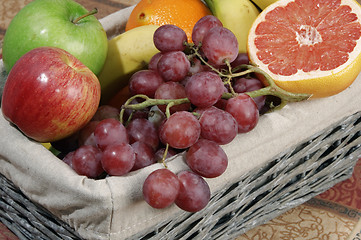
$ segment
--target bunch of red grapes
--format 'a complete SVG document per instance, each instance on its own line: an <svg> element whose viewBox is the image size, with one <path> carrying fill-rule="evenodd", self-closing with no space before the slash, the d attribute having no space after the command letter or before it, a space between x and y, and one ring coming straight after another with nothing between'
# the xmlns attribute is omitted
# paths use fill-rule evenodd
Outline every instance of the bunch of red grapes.
<svg viewBox="0 0 361 240"><path fill-rule="evenodd" d="M223 27L221 22L215 17L210 15L199 20L194 27L192 35L192 43L188 43L186 34L183 30L173 25L165 25L158 28L154 34L154 44L160 52L152 57L147 69L136 72L130 79L129 88L133 96L130 101L123 105L122 110L106 105L100 107L90 123L72 138L76 145L71 145L68 138L66 146L77 146L69 149L63 160L79 174L96 179L106 176L120 176L158 162L165 166L154 171L146 179L143 186L143 195L146 202L154 208L165 208L174 203L183 210L193 212L203 209L210 200L210 189L204 178L215 178L224 173L228 164L228 158L221 146L229 143L240 133L251 131L257 124L260 112L265 103L265 96L252 98L246 93L263 87L261 81L250 75L230 79L228 74L237 66L249 64L247 55L239 53L237 39L231 31ZM168 169L165 159L185 151L185 161L190 170L175 173ZM64 141L53 143L54 148L64 149Z"/></svg>

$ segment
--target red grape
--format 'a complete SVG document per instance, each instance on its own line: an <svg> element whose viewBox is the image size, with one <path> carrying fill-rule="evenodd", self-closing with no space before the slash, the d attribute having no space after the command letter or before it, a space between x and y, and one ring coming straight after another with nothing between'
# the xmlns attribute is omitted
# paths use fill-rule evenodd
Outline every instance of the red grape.
<svg viewBox="0 0 361 240"><path fill-rule="evenodd" d="M178 149L184 149L189 147L195 143L198 139L200 135L201 130L200 123L192 113L185 111L180 111L173 114L161 125L160 130L160 134L159 132L160 139L164 144L168 143L172 147Z"/></svg>
<svg viewBox="0 0 361 240"><path fill-rule="evenodd" d="M99 121L110 118L115 118L113 119L119 120L119 115L120 111L119 109L109 105L100 105L97 110L92 119L92 121Z"/></svg>
<svg viewBox="0 0 361 240"><path fill-rule="evenodd" d="M197 21L193 28L192 33L192 40L195 45L199 45L200 42L202 42L204 36L208 31L214 27L222 27L223 25L221 21L216 17L213 15L206 15Z"/></svg>
<svg viewBox="0 0 361 240"><path fill-rule="evenodd" d="M183 80L179 82L181 85L185 87L185 86L189 80L192 74L190 71L190 73L191 75L186 76Z"/></svg>
<svg viewBox="0 0 361 240"><path fill-rule="evenodd" d="M165 152L165 148L161 148L157 150L155 154L155 162L160 162L163 158ZM170 148L168 148L167 154L165 159L169 158L176 155L177 153L174 149Z"/></svg>
<svg viewBox="0 0 361 240"><path fill-rule="evenodd" d="M227 101L226 109L225 110L231 114L236 120L238 124L238 132L241 133L249 132L250 131L257 125L259 117L259 112L256 104L252 98L248 95L243 93L237 96L232 98Z"/></svg>
<svg viewBox="0 0 361 240"><path fill-rule="evenodd" d="M88 145L87 145L79 147L75 152L72 158L72 166L75 171L80 175L82 175L86 176L90 178L95 178L102 174L104 171L101 164L102 152L96 147Z"/></svg>
<svg viewBox="0 0 361 240"><path fill-rule="evenodd" d="M184 86L179 83L173 82L165 82L158 88L155 94L155 98L158 99L177 99L186 98L186 95ZM173 113L179 111L186 111L190 109L191 104L189 103L185 103L183 104L175 105L171 107L170 112ZM166 108L166 105L158 105L159 109L165 112Z"/></svg>
<svg viewBox="0 0 361 240"><path fill-rule="evenodd" d="M210 62L220 66L225 64L225 60L227 60L231 63L235 60L239 52L237 39L233 33L229 29L222 27L214 27L207 32L203 39L202 45L201 49L206 57Z"/></svg>
<svg viewBox="0 0 361 240"><path fill-rule="evenodd" d="M212 141L205 139L198 139L200 140L189 148L186 154L186 161L191 170L200 175L207 178L212 178L220 176L226 170L228 163L228 159L226 154L220 146L216 143Z"/></svg>
<svg viewBox="0 0 361 240"><path fill-rule="evenodd" d="M127 143L129 143L129 140L126 129L120 122L120 121L113 119L105 119L101 121L100 121L96 127L94 131L94 136L98 147L102 150L104 150L106 146L114 144Z"/></svg>
<svg viewBox="0 0 361 240"><path fill-rule="evenodd" d="M201 126L201 136L206 139L211 140L221 145L229 143L235 138L238 132L238 127L237 122L231 114L225 111L212 106L212 107L208 108L202 112L201 116L199 119Z"/></svg>
<svg viewBox="0 0 361 240"><path fill-rule="evenodd" d="M79 131L78 144L79 146L86 145L90 145L97 146L96 141L94 135L94 131L99 122L99 121L92 120L83 128Z"/></svg>
<svg viewBox="0 0 361 240"><path fill-rule="evenodd" d="M131 116L131 119L142 118L147 118L149 113L149 109L147 108L146 108L139 110L134 110L127 108L126 108L124 112L122 120L125 122L127 122L129 117ZM129 105L133 105L138 104L144 101L144 99L138 98L134 98L129 104Z"/></svg>
<svg viewBox="0 0 361 240"><path fill-rule="evenodd" d="M258 79L254 78L237 78L233 84L233 87L234 91L238 93L242 93L254 91L260 89L264 87L263 83ZM258 109L261 110L265 103L266 96L258 96L260 97L256 97L253 99L257 105Z"/></svg>
<svg viewBox="0 0 361 240"><path fill-rule="evenodd" d="M114 176L121 176L129 172L130 172L134 165L135 161L135 152L131 146L129 144L125 143L121 143L121 144L110 145L105 148L101 159L101 163L103 168L109 175Z"/></svg>
<svg viewBox="0 0 361 240"><path fill-rule="evenodd" d="M143 94L153 99L155 92L160 85L164 82L161 76L156 71L152 70L140 70L132 75L129 81L129 87L131 94L135 95L139 94Z"/></svg>
<svg viewBox="0 0 361 240"><path fill-rule="evenodd" d="M223 110L225 109L227 103L227 99L223 98L221 98L221 99L217 101L214 105L216 107ZM229 90L225 84L223 90L223 94L225 93L229 93Z"/></svg>
<svg viewBox="0 0 361 240"><path fill-rule="evenodd" d="M221 78L214 72L210 72L206 71L208 72L203 72L197 73L191 76L186 85L185 88L186 95L192 104L198 107L209 107L215 104L219 100L220 100L224 91L224 85Z"/></svg>
<svg viewBox="0 0 361 240"><path fill-rule="evenodd" d="M193 75L193 74L205 71L206 70L206 66L202 64L201 60L197 58L193 58L190 62L191 64L189 72L189 74ZM182 82L184 81L183 79Z"/></svg>
<svg viewBox="0 0 361 240"><path fill-rule="evenodd" d="M167 24L160 26L154 33L153 37L153 41L156 48L162 52L177 51L182 51L186 48L185 47L184 43L187 42L187 36L183 29L180 28L174 25L168 24Z"/></svg>
<svg viewBox="0 0 361 240"><path fill-rule="evenodd" d="M67 153L62 160L63 160L63 162L70 166L72 168L73 168L72 163L73 158L75 151L70 151L72 152Z"/></svg>
<svg viewBox="0 0 361 240"><path fill-rule="evenodd" d="M145 143L140 141L138 141L131 144L131 145L135 152L135 157L136 155L134 166L133 165L132 171L134 171L148 166L155 163L156 162L155 157L155 153L152 147Z"/></svg>
<svg viewBox="0 0 361 240"><path fill-rule="evenodd" d="M235 60L231 62L231 67L234 67L232 68L245 64L249 64L249 58L247 54L248 53L238 53L238 54Z"/></svg>
<svg viewBox="0 0 361 240"><path fill-rule="evenodd" d="M178 196L175 201L175 204L180 208L186 211L191 212L195 212L199 211L205 207L210 200L210 195L211 195L209 186L207 182L200 176L190 171L183 171L177 174L180 183L180 187Z"/></svg>
<svg viewBox="0 0 361 240"><path fill-rule="evenodd" d="M148 119L138 118L140 119L135 119L130 122L126 127L129 138L129 143L133 143L137 141L142 141L149 145L155 150L158 148L159 142L158 131L154 124L147 120Z"/></svg>
<svg viewBox="0 0 361 240"><path fill-rule="evenodd" d="M158 209L165 208L169 206L174 203L175 199L177 198L180 187L180 183L177 176L174 173L167 169L159 169L154 171L148 176L144 182L143 187L143 195L146 202L151 206Z"/></svg>
<svg viewBox="0 0 361 240"><path fill-rule="evenodd" d="M187 57L184 52L178 51L171 51L173 52L169 52L163 53L162 57L160 58L158 62L157 67L159 73L165 81L171 81L178 82L185 78L189 72L190 68L190 63Z"/></svg>
<svg viewBox="0 0 361 240"><path fill-rule="evenodd" d="M162 52L159 52L155 54L150 60L148 64L148 69L151 70L157 71L157 65L159 61L159 60L162 56Z"/></svg>

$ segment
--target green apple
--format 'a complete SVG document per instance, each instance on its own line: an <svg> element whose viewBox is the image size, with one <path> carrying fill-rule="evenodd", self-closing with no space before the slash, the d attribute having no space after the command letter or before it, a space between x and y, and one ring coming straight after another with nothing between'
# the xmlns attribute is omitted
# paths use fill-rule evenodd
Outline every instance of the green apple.
<svg viewBox="0 0 361 240"><path fill-rule="evenodd" d="M9 72L17 60L26 53L35 48L45 46L57 47L67 51L77 58L96 75L100 72L104 64L106 58L108 46L107 36L105 31L98 19L93 14L96 12L90 12L81 5L71 0L34 0L20 10L12 20L5 34L3 42L3 59L6 72Z"/></svg>

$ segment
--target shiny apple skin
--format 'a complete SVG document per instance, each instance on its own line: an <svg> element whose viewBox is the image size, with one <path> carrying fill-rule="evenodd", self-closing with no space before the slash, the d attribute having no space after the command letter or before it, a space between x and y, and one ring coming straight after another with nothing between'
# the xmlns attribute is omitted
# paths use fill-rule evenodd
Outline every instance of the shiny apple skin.
<svg viewBox="0 0 361 240"><path fill-rule="evenodd" d="M19 58L27 52L35 48L45 46L49 46L61 48L67 51L76 57L97 75L101 70L105 61L108 49L108 42L106 32L96 16L88 16L75 24L72 22L77 18L89 12L88 10L78 3L72 0L34 0L21 9L12 20L7 29L4 37L2 49L4 64L7 74Z"/></svg>
<svg viewBox="0 0 361 240"><path fill-rule="evenodd" d="M99 81L92 71L84 65L75 57L62 49L50 47L41 47L31 50L19 59L10 72L4 87L1 106L2 112L5 118L16 125L25 135L39 142L52 142L69 136L79 130L88 123L96 111L99 105L101 91Z"/></svg>

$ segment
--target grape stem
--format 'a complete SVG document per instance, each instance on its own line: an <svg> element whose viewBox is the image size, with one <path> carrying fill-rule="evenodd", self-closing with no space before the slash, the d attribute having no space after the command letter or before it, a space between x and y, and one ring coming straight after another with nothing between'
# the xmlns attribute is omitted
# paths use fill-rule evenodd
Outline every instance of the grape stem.
<svg viewBox="0 0 361 240"><path fill-rule="evenodd" d="M228 68L228 72L221 71L209 64L201 55L198 50L201 45L197 46L191 43L186 43L187 46L193 50L193 53L188 56L188 58L198 57L199 59L213 71L217 73L223 79L224 83L230 87L231 92L222 94L222 98L227 99L237 96L238 93L235 92L231 86L231 80L234 78L243 76L254 73L263 75L267 82L267 86L263 88L245 93L246 94L253 98L261 96L270 95L280 98L281 102L278 106L271 106L271 110L278 110L284 107L287 103L307 100L312 96L309 94L289 92L277 86L273 79L264 71L257 66L249 65L241 65L233 69L231 67L230 63L226 61ZM172 99L154 99L142 94L138 94L133 96L126 101L122 107L120 113L120 120L123 124L123 117L125 109L130 109L134 111L157 105L167 105L166 112L167 119L170 115L170 109L172 106L191 102L188 98ZM138 98L143 99L142 103L131 104L131 102Z"/></svg>
<svg viewBox="0 0 361 240"><path fill-rule="evenodd" d="M161 160L161 162L165 168L169 168L168 167L165 162L165 160L167 156L169 148L169 144L167 143L165 147L165 150Z"/></svg>
<svg viewBox="0 0 361 240"><path fill-rule="evenodd" d="M144 108L156 105L167 105L165 114L167 118L169 118L171 114L170 113L170 109L172 106L184 103L188 103L189 102L188 98L176 99L152 99L145 95L139 94L140 95L135 95L128 99L122 107L120 113L120 121L123 125L123 118L125 109L130 109L134 111L144 109ZM165 162L166 157L168 153L169 145L170 144L166 144L165 150L163 155L161 161L165 168L168 168ZM137 104L131 104L132 101L136 99L137 98L141 98L146 100L142 102ZM131 114L127 122L131 121L132 114Z"/></svg>
<svg viewBox="0 0 361 240"><path fill-rule="evenodd" d="M167 119L170 115L170 107L174 105L177 105L190 102L188 98L174 99L154 99L142 94L138 94L131 97L127 100L121 108L120 115L120 120L123 124L123 118L125 109L130 109L135 111L145 109L145 108L157 105L167 105L167 108L166 113ZM143 102L135 104L131 104L132 101L137 98L140 98L144 100Z"/></svg>
<svg viewBox="0 0 361 240"><path fill-rule="evenodd" d="M232 87L231 80L234 78L243 76L247 75L251 73L257 73L263 75L267 82L268 86L254 91L244 93L247 94L252 98L260 96L270 95L275 96L281 99L281 104L272 108L272 110L277 110L283 108L287 103L292 102L297 102L309 99L312 95L303 93L295 93L289 92L277 86L273 79L266 72L259 68L255 66L251 65L241 65L237 67L232 70L230 63L226 60L225 62L228 68L228 72L221 71L214 67L210 64L203 58L199 52L201 45L197 46L193 44L187 45L194 51L193 57L196 56L201 60L203 64L207 65L211 70L217 73L220 77L224 79L224 84L229 86L230 93L226 93L222 95L222 98L227 99L231 98L237 95ZM244 71L237 72L242 69Z"/></svg>
<svg viewBox="0 0 361 240"><path fill-rule="evenodd" d="M267 82L268 86L257 90L244 93L253 98L261 96L270 95L276 96L281 99L281 104L272 108L272 110L277 110L283 108L287 103L292 102L297 102L307 100L313 95L301 93L295 93L289 92L279 87L268 74L259 68L255 66L251 65L241 65L241 67L248 69L239 73L230 73L232 78L242 76L246 74L253 73L257 73L263 75ZM227 93L221 97L228 99L235 95L231 93Z"/></svg>

